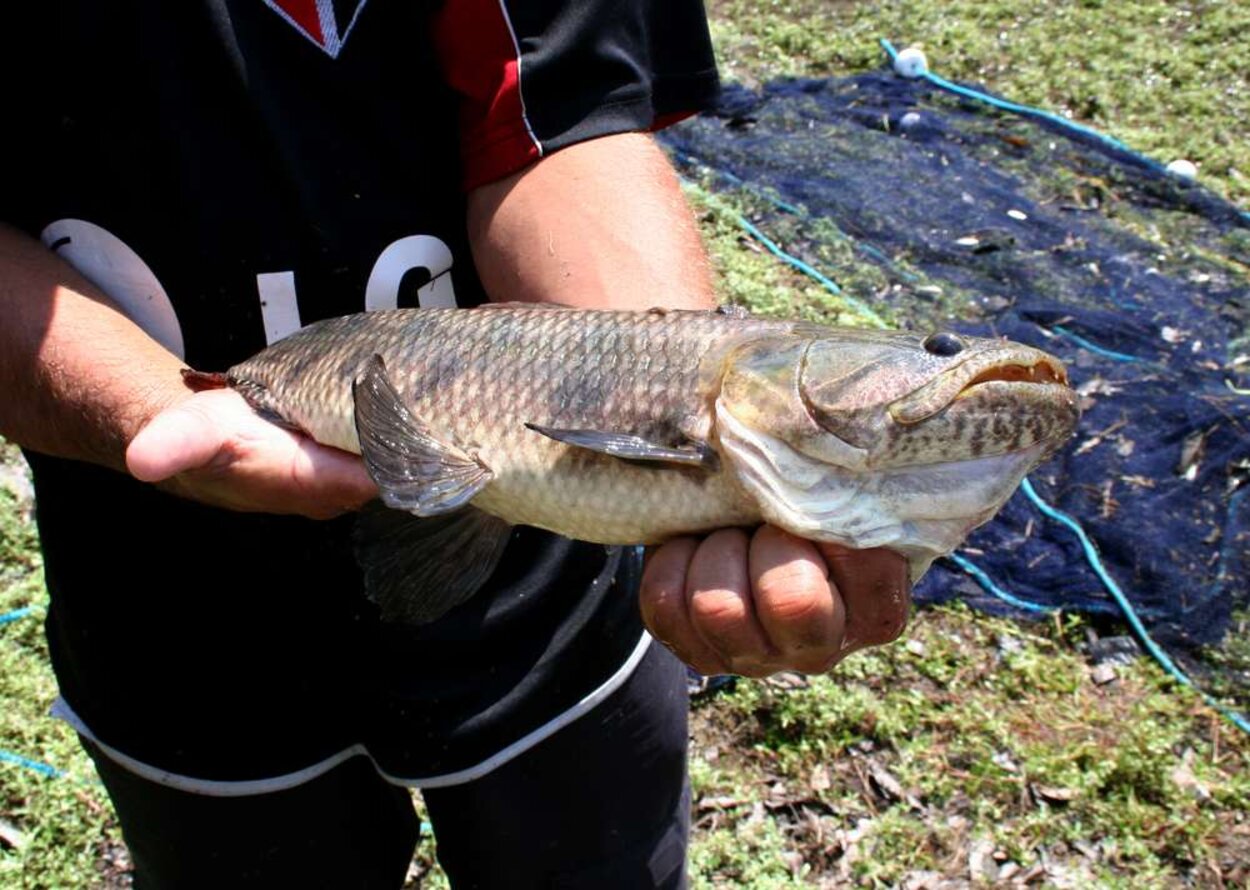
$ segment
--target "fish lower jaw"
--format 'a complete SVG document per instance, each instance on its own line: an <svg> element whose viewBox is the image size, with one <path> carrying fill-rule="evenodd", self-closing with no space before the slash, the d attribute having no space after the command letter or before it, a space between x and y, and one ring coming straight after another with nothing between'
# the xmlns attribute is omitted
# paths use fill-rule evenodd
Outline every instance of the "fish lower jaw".
<svg viewBox="0 0 1250 890"><path fill-rule="evenodd" d="M868 495L860 498L860 509L843 512L816 522L809 521L793 522L793 517L782 515L765 517L768 521L809 540L836 543L855 550L886 548L905 556L912 566L912 581L918 580L932 561L955 550L972 530L990 520L1003 505L997 502L988 508L965 514L934 519L921 516L889 517L879 501Z"/></svg>
<svg viewBox="0 0 1250 890"><path fill-rule="evenodd" d="M1048 450L1048 443L1036 443L1016 452L951 462L857 472L815 461L779 439L738 426L729 437L723 427L721 440L739 484L758 501L764 520L806 539L838 543L854 549L886 547L907 557L916 581L934 559L955 550L971 530L992 518Z"/></svg>
<svg viewBox="0 0 1250 890"><path fill-rule="evenodd" d="M818 485L790 498L804 504L814 517L820 517L822 527L854 532L858 547L887 546L878 527L895 527L899 547L920 543L925 538L934 538L935 552L948 553L972 530L994 516L1047 449L1040 443L1018 451L955 462L911 466L859 474L828 472ZM828 506L821 510L816 502L822 502ZM852 517L863 517L857 523Z"/></svg>

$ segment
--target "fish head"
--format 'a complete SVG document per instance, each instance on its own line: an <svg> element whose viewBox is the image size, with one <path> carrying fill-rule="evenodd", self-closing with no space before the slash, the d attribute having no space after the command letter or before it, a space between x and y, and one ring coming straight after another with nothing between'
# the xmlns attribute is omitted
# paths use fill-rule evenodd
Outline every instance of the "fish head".
<svg viewBox="0 0 1250 890"><path fill-rule="evenodd" d="M1047 456L1070 438L1077 420L1076 398L1061 362L1041 350L1007 340L967 337L947 331L925 336L907 333L869 336L857 341L837 337L809 341L796 382L804 408L823 433L864 452L864 468L883 470L907 466L968 461L1023 451L1040 444L1040 455Z"/></svg>
<svg viewBox="0 0 1250 890"><path fill-rule="evenodd" d="M717 404L717 434L733 474L758 502L765 519L806 538L837 542L853 548L888 547L908 556L916 580L934 559L953 550L973 528L994 516L1026 475L1070 438L1078 418L1077 401L1061 362L1043 351L1007 340L969 337L947 332L922 334L812 328L808 335L791 341L747 344L729 360Z"/></svg>

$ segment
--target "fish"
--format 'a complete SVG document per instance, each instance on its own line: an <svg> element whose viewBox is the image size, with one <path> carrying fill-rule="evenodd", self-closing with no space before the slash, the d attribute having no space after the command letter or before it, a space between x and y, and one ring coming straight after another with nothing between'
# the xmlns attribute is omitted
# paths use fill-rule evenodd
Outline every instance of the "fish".
<svg viewBox="0 0 1250 890"><path fill-rule="evenodd" d="M1060 360L1026 344L954 333L868 330L754 316L738 309L618 311L531 304L489 304L477 308L380 309L309 324L220 375L188 371L190 384L232 386L260 414L326 445L361 455L384 507L362 512L357 548L367 591L388 621L425 624L472 597L495 567L514 526L525 525L603 545L648 545L720 528L773 524L801 538L856 548L887 547L906 557L913 582L1001 508L1024 477L1070 439L1080 412Z"/></svg>

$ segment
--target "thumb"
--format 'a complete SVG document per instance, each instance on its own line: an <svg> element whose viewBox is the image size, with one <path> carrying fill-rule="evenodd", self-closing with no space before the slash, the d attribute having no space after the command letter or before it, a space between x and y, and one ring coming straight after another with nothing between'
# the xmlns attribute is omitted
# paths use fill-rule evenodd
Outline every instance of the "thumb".
<svg viewBox="0 0 1250 890"><path fill-rule="evenodd" d="M189 400L164 410L154 416L136 435L127 448L125 457L128 470L137 479L147 482L159 482L185 471L206 465L219 453L223 442L223 433L213 417Z"/></svg>

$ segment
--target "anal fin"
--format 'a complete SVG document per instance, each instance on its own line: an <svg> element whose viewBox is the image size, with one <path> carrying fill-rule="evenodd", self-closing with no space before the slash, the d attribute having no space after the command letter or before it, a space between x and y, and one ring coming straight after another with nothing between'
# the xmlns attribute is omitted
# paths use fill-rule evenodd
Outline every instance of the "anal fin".
<svg viewBox="0 0 1250 890"><path fill-rule="evenodd" d="M379 606L383 621L415 625L430 623L471 598L492 574L509 540L512 525L473 507L425 519L372 502L361 511L356 524L356 556L364 574L366 595Z"/></svg>

